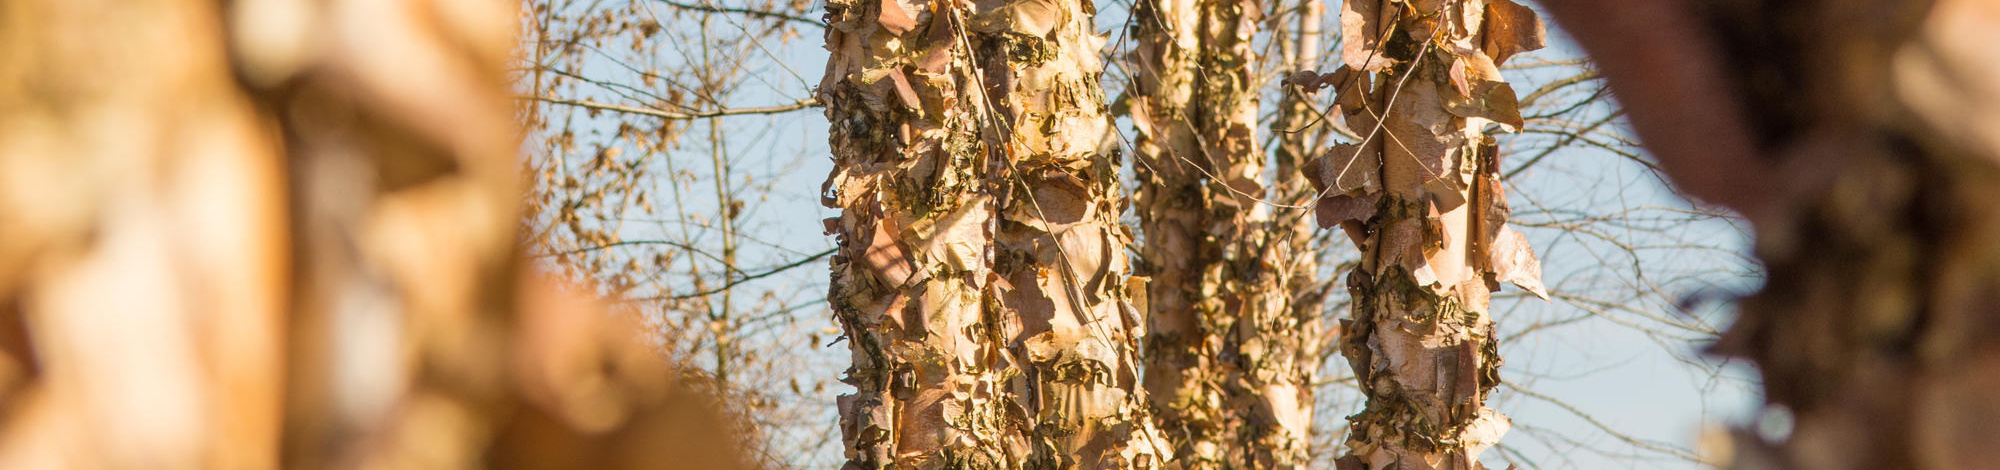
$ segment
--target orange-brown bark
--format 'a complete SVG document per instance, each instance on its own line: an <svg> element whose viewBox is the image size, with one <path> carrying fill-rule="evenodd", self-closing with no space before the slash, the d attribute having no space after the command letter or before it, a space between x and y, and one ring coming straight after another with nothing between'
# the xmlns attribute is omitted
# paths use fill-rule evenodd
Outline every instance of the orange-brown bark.
<svg viewBox="0 0 2000 470"><path fill-rule="evenodd" d="M1497 443L1511 423L1484 403L1498 379L1497 340L1487 311L1492 290L1509 281L1542 296L1538 264L1522 236L1506 226L1507 205L1498 175L1496 146L1483 131L1488 124L1516 131L1522 124L1512 88L1499 76L1497 65L1516 53L1541 47L1541 25L1532 12L1508 0L1415 2L1347 0L1342 9L1342 69L1324 76L1292 80L1333 87L1345 121L1363 140L1333 146L1307 170L1325 192L1316 209L1322 226L1340 225L1363 251L1362 263L1347 277L1353 314L1342 323L1341 347L1368 399L1366 409L1350 418L1349 453L1338 461L1342 468L1479 468L1478 455Z"/></svg>
<svg viewBox="0 0 2000 470"><path fill-rule="evenodd" d="M848 466L857 468L1150 468L1163 464L1170 453L1151 424L1138 383L1137 342L1144 328L1126 287L1128 231L1115 222L1125 203L1114 175L1118 164L1106 146L1110 123L1098 81L1102 68L1090 4L1063 0L1018 0L999 4L885 0L831 2L827 44L832 53L819 93L827 107L836 169L827 183L829 206L843 210L826 224L843 246L833 262L830 302L847 334L854 365L845 378L857 391L838 399Z"/></svg>

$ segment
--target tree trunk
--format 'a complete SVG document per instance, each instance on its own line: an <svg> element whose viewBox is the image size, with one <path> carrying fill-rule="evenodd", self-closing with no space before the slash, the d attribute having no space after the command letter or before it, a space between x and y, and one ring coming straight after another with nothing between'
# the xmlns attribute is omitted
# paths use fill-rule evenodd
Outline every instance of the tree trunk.
<svg viewBox="0 0 2000 470"><path fill-rule="evenodd" d="M1151 427L1137 379L1136 343L1143 330L1126 288L1128 232L1116 224L1123 202L1107 140L1110 123L1099 84L1101 38L1092 31L1093 7L1078 1L1028 0L974 6L889 0L829 3L828 72L818 91L829 116L835 164L827 204L842 209L842 217L826 221L843 248L835 257L829 299L850 341L854 364L844 380L858 389L838 400L849 468L1151 468L1168 459L1163 438Z"/></svg>
<svg viewBox="0 0 2000 470"><path fill-rule="evenodd" d="M179 0L31 0L0 2L0 241L0 437L0 468L553 468L748 469L732 426L709 398L637 340L622 314L583 296L597 288L554 284L517 255L520 151L507 81L517 12L511 2L448 4L423 0L294 2Z"/></svg>
<svg viewBox="0 0 2000 470"><path fill-rule="evenodd" d="M1539 265L1520 234L1504 226L1508 208L1498 179L1497 146L1481 131L1489 122L1514 131L1522 125L1512 89L1500 78L1496 65L1517 52L1540 47L1540 25L1531 11L1505 0L1397 3L1347 0L1342 10L1343 69L1324 76L1293 80L1314 86L1331 85L1348 126L1364 138L1359 143L1335 145L1308 169L1326 195L1315 210L1322 226L1341 225L1363 252L1362 262L1347 278L1353 302L1351 319L1343 321L1341 346L1367 399L1366 409L1350 418L1349 454L1338 461L1340 468L1478 468L1477 455L1498 442L1511 423L1483 403L1498 380L1499 357L1488 308L1491 291L1507 280L1540 295Z"/></svg>
<svg viewBox="0 0 2000 470"><path fill-rule="evenodd" d="M1310 285L1310 254L1285 231L1275 231L1272 209L1261 206L1266 165L1255 136L1259 84L1254 77L1252 44L1261 11L1255 2L1224 0L1155 0L1138 3L1133 19L1138 75L1133 92L1139 182L1137 211L1146 239L1141 249L1150 276L1146 387L1159 414L1157 421L1188 468L1293 467L1306 463L1311 405L1310 383L1316 351L1313 330L1316 309L1294 309L1293 281Z"/></svg>
<svg viewBox="0 0 2000 470"><path fill-rule="evenodd" d="M1990 49L2000 38L2000 7L1987 0L1809 0L1732 2L1554 1L1547 4L1576 33L1631 114L1634 128L1680 189L1740 211L1756 226L1756 254L1770 272L1762 290L1742 302L1740 315L1715 346L1715 352L1748 359L1761 372L1769 413L1791 424L1738 433L1733 451L1713 455L1740 469L2000 469L2000 395L2000 307L2000 159L2000 58Z"/></svg>

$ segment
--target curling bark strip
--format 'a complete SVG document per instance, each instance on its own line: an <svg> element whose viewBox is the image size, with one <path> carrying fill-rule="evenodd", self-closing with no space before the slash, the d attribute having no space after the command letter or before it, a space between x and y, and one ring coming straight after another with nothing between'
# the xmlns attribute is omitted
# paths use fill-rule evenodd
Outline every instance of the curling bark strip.
<svg viewBox="0 0 2000 470"><path fill-rule="evenodd" d="M1105 144L1110 125L1100 86L1102 37L1092 30L1092 5L1072 0L963 1L835 0L827 4L829 64L817 94L827 109L835 168L823 203L842 212L825 224L841 245L833 260L829 301L849 341L854 363L843 380L857 390L837 400L849 468L1154 468L1170 458L1163 437L1150 426L1134 354L1144 326L1127 290L1129 232L1115 222L1125 203L1114 174L1119 162Z"/></svg>

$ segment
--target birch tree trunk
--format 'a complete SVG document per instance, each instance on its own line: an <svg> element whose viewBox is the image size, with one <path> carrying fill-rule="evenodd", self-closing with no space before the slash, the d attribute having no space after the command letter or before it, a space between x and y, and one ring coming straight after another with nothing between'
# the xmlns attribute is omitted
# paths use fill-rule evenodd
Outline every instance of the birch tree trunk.
<svg viewBox="0 0 2000 470"><path fill-rule="evenodd" d="M1499 76L1496 65L1515 53L1541 46L1540 24L1531 11L1507 0L1413 2L1346 0L1342 13L1342 69L1323 76L1293 80L1338 89L1337 103L1349 127L1363 137L1358 143L1335 145L1308 170L1327 196L1316 207L1319 224L1342 226L1363 252L1362 262L1347 278L1353 305L1351 318L1342 322L1341 346L1368 401L1365 410L1350 417L1349 453L1336 462L1341 469L1435 468L1478 469L1477 455L1496 444L1511 422L1483 404L1497 382L1500 360L1488 310L1491 291L1507 280L1542 296L1538 263L1521 235L1504 226L1508 211L1497 173L1497 148L1482 128L1491 123L1513 132L1522 125L1512 89Z"/></svg>
<svg viewBox="0 0 2000 470"><path fill-rule="evenodd" d="M1312 266L1298 261L1310 257L1286 232L1273 230L1272 210L1260 206L1266 163L1254 135L1259 101L1251 44L1261 13L1255 2L1223 0L1157 0L1138 3L1133 22L1138 76L1132 109L1137 129L1138 215L1147 239L1141 248L1151 279L1146 385L1159 414L1157 421L1187 468L1296 467L1306 461L1315 337L1311 332L1316 309L1303 312L1292 307L1291 281L1309 280Z"/></svg>
<svg viewBox="0 0 2000 470"><path fill-rule="evenodd" d="M838 400L849 468L1153 468L1169 458L1163 438L1151 427L1137 379L1136 344L1144 328L1126 290L1128 232L1115 222L1124 205L1107 139L1110 125L1099 83L1103 39L1092 30L1092 5L1078 1L1034 0L974 4L888 1L831 1L826 45L832 53L819 93L828 110L836 169L827 182L828 205L843 210L826 224L843 246L835 257L829 299L849 339L854 365L844 379L858 390Z"/></svg>

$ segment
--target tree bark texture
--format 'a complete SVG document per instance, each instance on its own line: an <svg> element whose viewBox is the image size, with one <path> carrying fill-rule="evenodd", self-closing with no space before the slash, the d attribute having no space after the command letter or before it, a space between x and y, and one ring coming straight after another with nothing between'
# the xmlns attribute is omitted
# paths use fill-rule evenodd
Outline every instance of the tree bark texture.
<svg viewBox="0 0 2000 470"><path fill-rule="evenodd" d="M553 286L518 257L519 147L506 75L517 23L513 4L392 1L25 0L0 3L0 411L0 468L374 468L378 467L747 468L726 421L602 306Z"/></svg>
<svg viewBox="0 0 2000 470"><path fill-rule="evenodd" d="M1136 76L1131 92L1139 188L1134 200L1145 240L1140 249L1148 276L1149 332L1146 354L1146 387L1157 411L1159 426L1176 448L1179 463L1189 468L1292 468L1306 463L1312 400L1310 383L1317 361L1316 308L1300 308L1299 289L1311 288L1312 256L1264 203L1267 165L1256 138L1259 82L1254 78L1257 55L1251 47L1262 12L1257 2L1231 0L1149 0L1135 5L1132 30Z"/></svg>
<svg viewBox="0 0 2000 470"><path fill-rule="evenodd" d="M2000 68L2000 3L1978 0L1819 0L1724 2L1549 2L1550 10L1570 26L1630 110L1635 128L1678 186L1696 196L1741 210L1756 226L1756 254L1769 271L1764 287L1740 303L1740 314L1713 351L1750 360L1762 375L1769 413L1790 415L1790 428L1737 433L1729 466L1744 469L1956 469L2000 467L2000 397L1993 394L2000 380L2000 267L2000 82L1993 79ZM1686 147L1690 137L1731 144L1716 151ZM1658 99L1662 91L1702 90L1689 101Z"/></svg>
<svg viewBox="0 0 2000 470"><path fill-rule="evenodd" d="M858 390L838 399L849 468L1151 468L1167 462L1169 451L1147 415L1135 354L1144 326L1127 288L1129 232L1116 222L1124 205L1100 81L1102 37L1093 32L1091 3L1069 0L971 2L831 1L826 41L832 56L818 94L827 107L835 165L825 202L842 213L826 223L842 247L833 261L829 300L849 340L854 363L844 379Z"/></svg>
<svg viewBox="0 0 2000 470"><path fill-rule="evenodd" d="M1350 418L1349 453L1337 461L1341 469L1478 469L1477 455L1496 444L1511 424L1484 403L1497 381L1500 358L1488 309L1491 293L1502 282L1512 282L1540 296L1539 265L1522 236L1505 225L1508 209L1498 175L1497 146L1482 130L1491 123L1511 132L1522 125L1512 89L1498 74L1497 65L1518 52L1541 47L1541 26L1531 11L1509 1L1391 1L1347 0L1342 6L1342 69L1319 77L1292 80L1336 89L1338 111L1363 140L1333 146L1306 170L1324 191L1315 212L1322 226L1340 225L1362 250L1362 263L1347 277L1353 312L1342 324L1341 346L1367 399L1366 409Z"/></svg>

